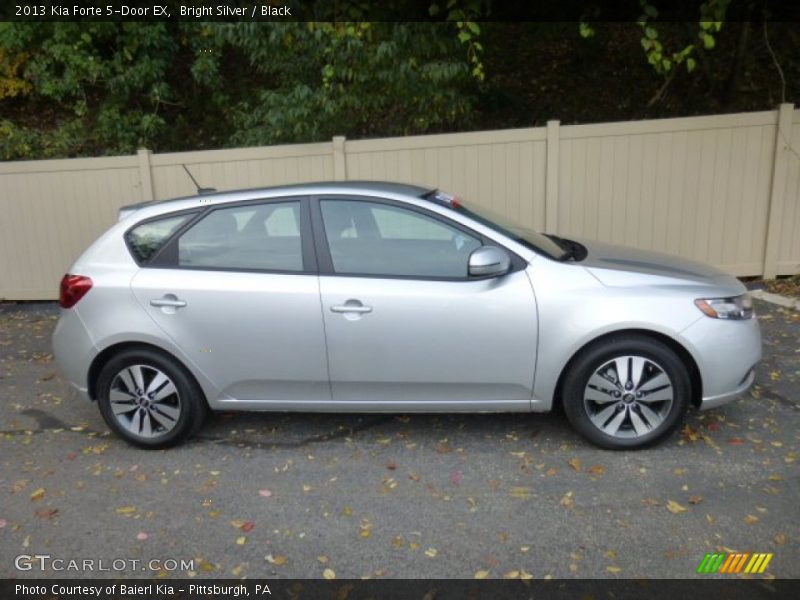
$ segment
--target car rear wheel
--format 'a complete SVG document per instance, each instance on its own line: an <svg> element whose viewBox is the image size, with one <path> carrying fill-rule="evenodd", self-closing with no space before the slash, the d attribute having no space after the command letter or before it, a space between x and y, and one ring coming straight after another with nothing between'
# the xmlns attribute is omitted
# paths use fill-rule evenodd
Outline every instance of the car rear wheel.
<svg viewBox="0 0 800 600"><path fill-rule="evenodd" d="M127 441L139 447L153 449L169 447L182 441L199 428L205 417L207 410L202 391L194 380L177 361L156 351L145 349L131 349L119 353L106 363L98 377L98 404L103 418L112 430Z"/></svg>
<svg viewBox="0 0 800 600"><path fill-rule="evenodd" d="M571 365L563 387L564 409L570 422L577 431L596 445L610 449L632 449L651 445L663 439L679 424L689 405L691 385L686 367L675 353L667 346L656 340L642 336L622 336L603 340L582 352Z"/></svg>

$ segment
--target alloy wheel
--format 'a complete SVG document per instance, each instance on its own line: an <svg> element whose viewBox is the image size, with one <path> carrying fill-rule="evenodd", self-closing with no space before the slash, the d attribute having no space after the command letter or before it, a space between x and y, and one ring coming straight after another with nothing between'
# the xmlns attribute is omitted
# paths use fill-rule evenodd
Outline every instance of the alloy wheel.
<svg viewBox="0 0 800 600"><path fill-rule="evenodd" d="M135 364L124 368L116 374L111 383L109 397L111 410L117 422L128 431L136 436L149 439L160 437L171 431L177 424L181 414L181 398L173 381L162 371L152 366L140 364Z"/></svg>
<svg viewBox="0 0 800 600"><path fill-rule="evenodd" d="M583 396L584 409L591 423L599 430L607 435L618 438L636 438L641 437L659 428L670 413L674 398L673 383L662 366L652 360L642 356L624 355L609 360L596 369L586 384Z"/></svg>

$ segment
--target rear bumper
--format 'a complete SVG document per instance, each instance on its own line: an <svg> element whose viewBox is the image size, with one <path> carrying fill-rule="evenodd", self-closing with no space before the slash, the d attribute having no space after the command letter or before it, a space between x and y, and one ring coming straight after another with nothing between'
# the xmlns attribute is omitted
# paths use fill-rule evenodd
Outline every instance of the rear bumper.
<svg viewBox="0 0 800 600"><path fill-rule="evenodd" d="M90 399L88 391L88 371L93 359L97 354L97 350L87 330L75 309L62 309L60 318L54 331L52 340L54 357L60 369L72 386L86 399Z"/></svg>
<svg viewBox="0 0 800 600"><path fill-rule="evenodd" d="M743 321L725 320L702 317L682 332L682 336L695 359L702 379L702 396L699 408L705 410L717 407L734 400L745 392L753 385L755 377L755 366L761 360L762 349L760 329L756 318Z"/></svg>

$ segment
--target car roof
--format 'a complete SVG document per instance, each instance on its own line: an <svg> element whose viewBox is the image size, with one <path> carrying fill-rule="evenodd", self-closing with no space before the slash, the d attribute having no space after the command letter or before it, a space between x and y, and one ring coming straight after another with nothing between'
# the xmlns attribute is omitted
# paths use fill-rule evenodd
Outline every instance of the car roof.
<svg viewBox="0 0 800 600"><path fill-rule="evenodd" d="M132 212L147 207L153 207L202 197L203 201L212 203L223 202L228 199L248 197L255 199L261 196L273 196L285 193L306 193L310 194L345 193L354 191L380 194L385 193L390 193L420 197L430 193L436 189L410 184L393 182L357 180L359 181L335 181L304 183L216 192L206 193L160 200L148 201L122 206L119 212Z"/></svg>

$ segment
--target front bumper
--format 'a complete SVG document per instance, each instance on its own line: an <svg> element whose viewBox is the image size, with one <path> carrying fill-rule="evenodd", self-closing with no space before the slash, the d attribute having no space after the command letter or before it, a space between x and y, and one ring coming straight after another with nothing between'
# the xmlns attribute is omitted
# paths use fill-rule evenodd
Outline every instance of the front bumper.
<svg viewBox="0 0 800 600"><path fill-rule="evenodd" d="M702 379L702 396L699 408L705 410L717 407L735 399L751 387L755 378L755 367L762 357L762 348L759 324L756 318L741 321L717 319L702 317L681 333L696 362Z"/></svg>

